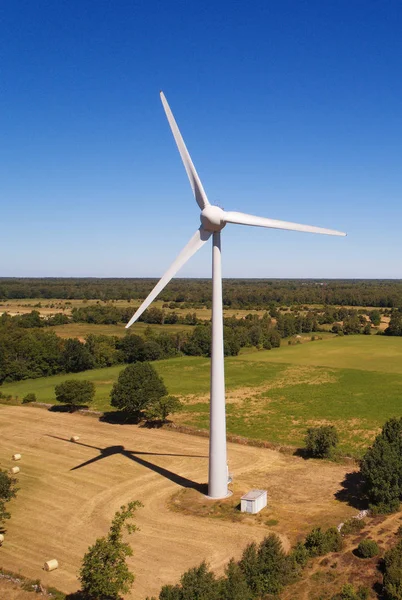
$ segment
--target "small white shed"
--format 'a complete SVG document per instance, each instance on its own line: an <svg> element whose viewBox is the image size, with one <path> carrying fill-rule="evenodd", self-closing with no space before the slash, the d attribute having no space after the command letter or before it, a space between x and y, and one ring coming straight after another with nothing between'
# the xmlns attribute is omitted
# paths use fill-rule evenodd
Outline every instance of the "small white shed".
<svg viewBox="0 0 402 600"><path fill-rule="evenodd" d="M267 504L267 490L262 490L255 489L250 491L246 494L241 497L241 512L245 512L255 514L264 508Z"/></svg>

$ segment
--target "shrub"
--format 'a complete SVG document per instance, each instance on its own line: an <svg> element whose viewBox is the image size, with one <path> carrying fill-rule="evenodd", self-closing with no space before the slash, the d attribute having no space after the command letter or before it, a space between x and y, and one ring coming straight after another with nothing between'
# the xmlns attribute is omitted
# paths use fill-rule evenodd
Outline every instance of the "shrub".
<svg viewBox="0 0 402 600"><path fill-rule="evenodd" d="M312 456L318 458L328 458L333 456L334 450L338 442L338 435L335 427L331 425L329 426L322 426L308 429L305 440L307 452Z"/></svg>
<svg viewBox="0 0 402 600"><path fill-rule="evenodd" d="M329 552L337 552L341 550L342 546L342 536L335 527L331 527L326 532L322 531L320 527L319 527L312 530L306 537L304 545L310 557L326 555Z"/></svg>
<svg viewBox="0 0 402 600"><path fill-rule="evenodd" d="M367 587L361 586L356 591L352 584L348 584L343 585L341 592L333 596L331 600L368 600L370 591Z"/></svg>
<svg viewBox="0 0 402 600"><path fill-rule="evenodd" d="M360 557L365 558L371 558L379 554L379 548L377 544L374 540L369 539L365 539L360 542L357 548L357 552Z"/></svg>
<svg viewBox="0 0 402 600"><path fill-rule="evenodd" d="M147 406L144 412L147 419L151 421L160 421L165 422L168 416L173 413L177 412L181 410L183 405L179 399L174 396L165 396L152 402Z"/></svg>
<svg viewBox="0 0 402 600"><path fill-rule="evenodd" d="M22 404L30 403L35 402L36 402L36 395L33 393L28 393L22 400Z"/></svg>
<svg viewBox="0 0 402 600"><path fill-rule="evenodd" d="M95 386L93 382L85 380L76 380L72 379L55 386L55 390L56 400L61 403L68 405L71 409L75 409L81 406L90 404L94 398L95 392Z"/></svg>
<svg viewBox="0 0 402 600"><path fill-rule="evenodd" d="M345 522L341 530L342 535L346 535L356 533L365 527L366 523L363 519L351 518Z"/></svg>
<svg viewBox="0 0 402 600"><path fill-rule="evenodd" d="M309 552L304 544L299 541L291 550L290 556L298 566L303 568L306 565L309 558Z"/></svg>

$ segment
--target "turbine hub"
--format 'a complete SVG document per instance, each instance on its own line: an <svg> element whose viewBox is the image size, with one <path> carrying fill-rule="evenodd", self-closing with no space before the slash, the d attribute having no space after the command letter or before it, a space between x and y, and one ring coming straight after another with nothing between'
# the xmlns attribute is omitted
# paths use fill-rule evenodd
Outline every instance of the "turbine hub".
<svg viewBox="0 0 402 600"><path fill-rule="evenodd" d="M203 227L206 231L215 232L222 230L225 227L226 223L224 219L224 211L217 206L212 205L208 205L202 210L200 218Z"/></svg>

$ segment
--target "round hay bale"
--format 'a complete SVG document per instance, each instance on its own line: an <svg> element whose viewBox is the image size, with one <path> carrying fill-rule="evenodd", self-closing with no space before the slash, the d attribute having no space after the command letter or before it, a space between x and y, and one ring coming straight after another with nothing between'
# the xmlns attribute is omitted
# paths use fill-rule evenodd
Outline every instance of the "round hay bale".
<svg viewBox="0 0 402 600"><path fill-rule="evenodd" d="M44 570L47 571L52 571L58 568L58 561L55 559L51 559L53 560L46 561L44 564Z"/></svg>
<svg viewBox="0 0 402 600"><path fill-rule="evenodd" d="M17 461L21 459L21 454L17 453L12 456L12 460Z"/></svg>
<svg viewBox="0 0 402 600"><path fill-rule="evenodd" d="M79 441L80 437L79 439L79 436L72 436L70 439L71 442L75 442Z"/></svg>
<svg viewBox="0 0 402 600"><path fill-rule="evenodd" d="M0 534L0 546L4 541L4 535L2 534Z"/></svg>
<svg viewBox="0 0 402 600"><path fill-rule="evenodd" d="M10 471L12 474L16 474L20 472L20 468L18 467L12 467L10 470Z"/></svg>

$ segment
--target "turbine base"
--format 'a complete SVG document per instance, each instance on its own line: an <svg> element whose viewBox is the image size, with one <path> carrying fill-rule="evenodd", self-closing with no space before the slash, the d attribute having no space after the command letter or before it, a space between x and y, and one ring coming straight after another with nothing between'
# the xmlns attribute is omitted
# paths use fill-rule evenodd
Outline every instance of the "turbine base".
<svg viewBox="0 0 402 600"><path fill-rule="evenodd" d="M212 500L210 501L216 500L220 500L228 498L232 496L233 494L233 492L229 490L226 496L219 496L213 497L206 494L203 496L208 500Z"/></svg>

